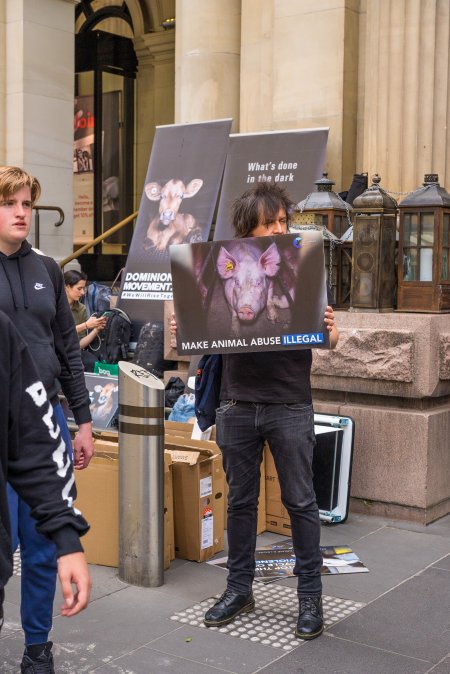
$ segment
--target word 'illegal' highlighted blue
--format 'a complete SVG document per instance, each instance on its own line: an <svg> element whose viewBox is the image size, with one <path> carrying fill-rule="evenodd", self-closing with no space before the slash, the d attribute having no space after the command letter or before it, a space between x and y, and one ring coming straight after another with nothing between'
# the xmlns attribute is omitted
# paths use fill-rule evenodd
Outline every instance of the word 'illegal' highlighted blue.
<svg viewBox="0 0 450 674"><path fill-rule="evenodd" d="M282 335L282 344L286 346L290 345L305 344L324 344L324 335L321 331L320 333L306 333L302 334Z"/></svg>

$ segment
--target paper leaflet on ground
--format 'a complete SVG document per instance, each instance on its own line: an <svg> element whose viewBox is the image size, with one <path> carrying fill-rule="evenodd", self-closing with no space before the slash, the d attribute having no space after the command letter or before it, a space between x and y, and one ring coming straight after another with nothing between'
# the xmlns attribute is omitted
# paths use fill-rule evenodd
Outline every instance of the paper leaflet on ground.
<svg viewBox="0 0 450 674"><path fill-rule="evenodd" d="M255 549L255 558L256 565L255 580L265 583L273 582L280 579L294 576L295 557L291 539ZM320 548L323 558L322 575L336 575L353 573L370 572L350 547L343 545L341 546L321 546ZM226 569L227 556L207 562Z"/></svg>

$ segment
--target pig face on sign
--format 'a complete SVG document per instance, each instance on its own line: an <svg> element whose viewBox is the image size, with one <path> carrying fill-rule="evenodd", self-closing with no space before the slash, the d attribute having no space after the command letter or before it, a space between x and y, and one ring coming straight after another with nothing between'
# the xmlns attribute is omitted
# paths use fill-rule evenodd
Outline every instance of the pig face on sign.
<svg viewBox="0 0 450 674"><path fill-rule="evenodd" d="M223 282L224 293L231 313L233 334L239 334L243 325L249 325L255 322L264 310L268 320L272 323L278 322L279 318L278 308L289 308L289 295L292 300L294 292L292 283L288 288L283 282L280 270L283 261L279 248L275 242L271 243L267 249L262 252L257 242L249 241L238 241L229 243L228 248L221 246L217 259L216 266L219 276ZM277 280L278 294L274 291Z"/></svg>

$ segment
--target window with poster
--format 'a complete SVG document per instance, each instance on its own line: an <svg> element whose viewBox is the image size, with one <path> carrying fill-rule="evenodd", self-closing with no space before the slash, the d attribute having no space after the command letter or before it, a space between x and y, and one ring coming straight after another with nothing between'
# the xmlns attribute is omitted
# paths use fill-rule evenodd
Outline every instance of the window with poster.
<svg viewBox="0 0 450 674"><path fill-rule="evenodd" d="M134 51L132 20L125 3L99 3L92 0L82 0L75 8L75 82L73 166L74 212L73 230L75 250L100 235L133 212L134 118L134 85L137 69L137 59ZM110 280L124 264L132 234L131 223L80 257L80 262L88 277L100 280Z"/></svg>

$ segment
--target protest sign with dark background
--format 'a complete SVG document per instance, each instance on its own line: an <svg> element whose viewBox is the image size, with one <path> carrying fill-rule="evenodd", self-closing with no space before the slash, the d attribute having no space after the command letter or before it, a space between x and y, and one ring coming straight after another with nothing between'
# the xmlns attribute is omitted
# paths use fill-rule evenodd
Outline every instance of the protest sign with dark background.
<svg viewBox="0 0 450 674"><path fill-rule="evenodd" d="M327 128L282 131L247 134L231 135L224 175L214 235L215 240L231 239L234 235L230 220L231 203L238 197L261 181L265 181L285 187L293 201L297 203L304 198L314 189L314 181L321 177L324 165L328 132Z"/></svg>
<svg viewBox="0 0 450 674"><path fill-rule="evenodd" d="M194 124L183 124L157 127L135 229L122 282L118 305L131 317L133 324L133 338L136 338L141 325L150 321L161 321L163 317L163 300L172 299L172 286L169 261L169 246L176 243L207 241L223 172L231 125L231 119Z"/></svg>
<svg viewBox="0 0 450 674"><path fill-rule="evenodd" d="M174 294L175 313L177 317L177 349L179 354L222 353L269 351L329 346L328 332L324 323L324 314L327 303L326 275L324 264L323 241L321 232L309 230L302 233L172 246L170 251Z"/></svg>

